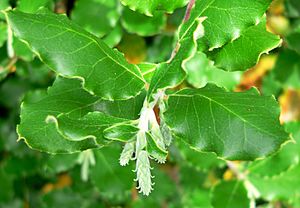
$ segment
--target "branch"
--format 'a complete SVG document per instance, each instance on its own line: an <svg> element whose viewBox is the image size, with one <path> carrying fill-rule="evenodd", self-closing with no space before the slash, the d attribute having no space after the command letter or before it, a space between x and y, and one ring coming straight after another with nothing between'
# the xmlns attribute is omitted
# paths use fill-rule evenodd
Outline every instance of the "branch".
<svg viewBox="0 0 300 208"><path fill-rule="evenodd" d="M188 6L187 6L185 15L183 21L182 21L183 23L188 21L190 17L191 13L191 11L195 3L195 0L190 0ZM177 42L174 49L173 50L170 58L168 62L171 62L173 60L177 53L180 47L180 46L179 42Z"/></svg>
<svg viewBox="0 0 300 208"><path fill-rule="evenodd" d="M189 20L191 12L192 9L195 3L195 0L190 0L190 1L187 7L184 19L183 21L185 22Z"/></svg>

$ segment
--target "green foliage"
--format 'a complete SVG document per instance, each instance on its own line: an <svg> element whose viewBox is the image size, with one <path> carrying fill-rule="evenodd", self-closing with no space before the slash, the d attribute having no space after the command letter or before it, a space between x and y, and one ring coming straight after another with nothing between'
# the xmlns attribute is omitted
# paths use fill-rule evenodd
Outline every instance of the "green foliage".
<svg viewBox="0 0 300 208"><path fill-rule="evenodd" d="M187 80L188 83L192 85L196 88L200 88L204 87L207 83L212 83L224 88L229 89L234 89L239 82L241 78L242 73L238 71L236 72L228 72L214 66L214 62L208 59L205 53L201 52L197 52L193 57L186 62Z"/></svg>
<svg viewBox="0 0 300 208"><path fill-rule="evenodd" d="M299 1L295 0L289 0L285 1L287 13L289 17L298 18L300 17L300 12L299 7L300 9L300 5Z"/></svg>
<svg viewBox="0 0 300 208"><path fill-rule="evenodd" d="M148 94L149 98L159 90L176 87L178 85L183 82L186 77L185 68L185 62L189 59L194 56L197 50L197 41L204 33L204 29L202 23L206 18L198 18L193 21L183 22L178 31L177 43L172 53L170 60L159 64L156 69L151 80Z"/></svg>
<svg viewBox="0 0 300 208"><path fill-rule="evenodd" d="M139 1L131 0L121 0L121 3L126 6L135 11L141 12L142 13L148 16L152 16L155 11L159 11L161 10L166 12L171 13L177 8L184 6L187 2L187 0L165 0L167 1L152 0L148 2L146 2L138 0Z"/></svg>
<svg viewBox="0 0 300 208"><path fill-rule="evenodd" d="M300 8L297 1L274 2L270 8L272 0L171 0L119 0L66 1L54 0L0 0L0 160L0 207L201 207L206 208L239 207L272 207L278 204L283 207L299 207L300 185L300 156L299 152L300 130L299 90L300 76L300 32L299 28ZM281 39L271 25L276 3L285 8L286 20L291 22L289 29ZM263 70L262 59L270 53L277 58L273 66ZM254 71L261 77L251 83L245 83Z"/></svg>
<svg viewBox="0 0 300 208"><path fill-rule="evenodd" d="M55 15L48 12L42 12L35 14L30 14L17 11L12 11L7 14L9 23L17 36L27 42L35 53L52 69L57 73L70 78L74 77L82 79L84 83L84 87L90 92L106 99L127 99L140 93L141 90L144 85L144 81L140 73L139 69L135 66L128 64L123 56L118 52L110 49L105 43L76 25L69 21L67 17L62 15ZM26 29L30 25L31 30ZM61 45L62 41L66 44ZM107 66L110 66L108 70ZM75 68L78 70L73 70Z"/></svg>
<svg viewBox="0 0 300 208"><path fill-rule="evenodd" d="M270 77L273 76L274 83L275 82L277 82L280 88L296 88L296 89L300 87L299 83L300 79L300 64L299 60L300 56L297 52L294 51L289 49L285 49L280 53L277 61L275 66L270 75ZM285 71L282 70L284 67Z"/></svg>
<svg viewBox="0 0 300 208"><path fill-rule="evenodd" d="M300 54L300 25L298 25L286 38L287 43L288 43L290 48L294 50L299 54Z"/></svg>
<svg viewBox="0 0 300 208"><path fill-rule="evenodd" d="M193 148L200 151L210 152L214 152L219 156L231 160L252 160L264 157L272 153L278 149L283 142L287 140L288 136L278 122L279 110L276 101L271 97L260 96L255 89L241 93L227 92L223 89L208 84L205 88L199 89L185 89L170 95L168 102L168 109L165 113L166 122L176 136L181 138Z"/></svg>
<svg viewBox="0 0 300 208"><path fill-rule="evenodd" d="M204 47L210 50L224 46L228 42L235 40L241 36L242 36L243 32L251 26L256 25L260 22L261 18L269 6L272 0L267 0L245 1L241 0L237 1L228 1L225 3L221 0L205 0L203 1L196 1L194 13L191 17L198 16L207 16L207 21L203 23L206 30L205 37L199 41L204 45Z"/></svg>
<svg viewBox="0 0 300 208"><path fill-rule="evenodd" d="M225 182L227 181L222 181L213 188L212 193L212 203L213 207L219 208L224 207L230 207L234 208L243 207L250 207L250 200L247 195L247 191L245 185L240 181L233 181Z"/></svg>
<svg viewBox="0 0 300 208"><path fill-rule="evenodd" d="M106 147L99 151L95 151L95 156L96 164L92 167L90 172L91 174L91 181L93 182L103 195L108 195L108 197L112 197L121 198L121 199L129 195L133 184L134 173L132 171L133 168L132 165L121 168L119 164L115 162L118 160L121 149L121 146L112 146L110 147ZM110 180L102 180L105 178Z"/></svg>
<svg viewBox="0 0 300 208"><path fill-rule="evenodd" d="M125 7L123 13L122 20L122 24L125 29L129 32L131 33L135 33L141 36L152 36L158 33L160 33L163 28L165 28L166 22L166 15L162 12L157 12L151 17L146 16L142 14L137 13Z"/></svg>
<svg viewBox="0 0 300 208"><path fill-rule="evenodd" d="M236 38L219 49L214 51L210 55L211 59L215 61L216 66L223 69L227 71L243 71L255 65L260 57L263 53L267 53L271 50L279 46L281 42L279 37L271 33L267 32L265 28L266 21L264 17L258 25L252 26L241 32L240 36ZM251 50L246 46L251 46Z"/></svg>
<svg viewBox="0 0 300 208"><path fill-rule="evenodd" d="M18 2L18 9L21 11L28 13L35 13L38 9L42 7L46 7L51 5L51 1L49 0L42 0L36 1L26 0L22 0Z"/></svg>
<svg viewBox="0 0 300 208"><path fill-rule="evenodd" d="M0 46L1 48L4 44L6 40L7 36L7 25L5 23L1 22L0 23Z"/></svg>
<svg viewBox="0 0 300 208"><path fill-rule="evenodd" d="M75 7L72 12L71 19L75 22L83 27L88 31L97 36L102 37L112 30L116 25L120 16L120 12L118 6L118 1L114 0L110 1L97 0L93 0L89 1L80 0L76 2ZM97 18L97 21L94 19Z"/></svg>

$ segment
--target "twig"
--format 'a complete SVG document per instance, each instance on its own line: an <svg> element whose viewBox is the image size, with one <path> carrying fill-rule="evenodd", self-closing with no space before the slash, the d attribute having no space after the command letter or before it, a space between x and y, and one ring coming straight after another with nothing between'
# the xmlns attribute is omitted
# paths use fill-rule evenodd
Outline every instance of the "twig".
<svg viewBox="0 0 300 208"><path fill-rule="evenodd" d="M195 3L195 0L190 0L186 10L185 17L184 15L183 23L188 21L190 17L191 13L191 11ZM177 53L180 47L180 46L179 42L177 42L174 49L173 50L169 60L168 61L169 63L173 60Z"/></svg>
<svg viewBox="0 0 300 208"><path fill-rule="evenodd" d="M185 22L189 20L191 13L191 11L195 3L195 0L190 0L190 1L187 7L184 19L183 21Z"/></svg>

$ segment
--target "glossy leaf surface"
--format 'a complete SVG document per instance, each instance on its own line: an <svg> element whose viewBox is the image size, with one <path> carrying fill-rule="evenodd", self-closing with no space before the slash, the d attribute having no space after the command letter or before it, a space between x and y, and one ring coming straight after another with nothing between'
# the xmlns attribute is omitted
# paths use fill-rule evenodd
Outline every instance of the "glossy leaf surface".
<svg viewBox="0 0 300 208"><path fill-rule="evenodd" d="M67 77L78 77L84 80L84 87L89 91L103 98L112 100L115 99L127 99L140 93L144 85L144 81L137 67L126 62L125 58L118 52L109 48L105 43L68 20L66 16L62 15L57 15L46 12L42 12L38 14L28 14L16 11L10 11L8 14L8 21L17 36L25 41L30 45L32 50L53 70L57 73Z"/></svg>
<svg viewBox="0 0 300 208"><path fill-rule="evenodd" d="M121 0L121 3L126 6L135 11L138 11L148 16L152 16L155 11L159 11L161 10L166 12L171 13L177 8L184 6L187 2L187 0L168 0L164 1L158 0L152 0L145 2L147 1L139 0Z"/></svg>
<svg viewBox="0 0 300 208"><path fill-rule="evenodd" d="M208 152L214 152L219 156L231 160L252 160L258 158L264 157L278 150L281 144L287 140L288 136L279 123L279 110L278 105L274 98L270 97L260 96L255 89L241 93L231 92L226 92L223 88L218 88L212 85L209 85L201 89L186 89L170 95L168 102L168 109L164 114L166 123L177 137L181 138L193 148L197 150Z"/></svg>

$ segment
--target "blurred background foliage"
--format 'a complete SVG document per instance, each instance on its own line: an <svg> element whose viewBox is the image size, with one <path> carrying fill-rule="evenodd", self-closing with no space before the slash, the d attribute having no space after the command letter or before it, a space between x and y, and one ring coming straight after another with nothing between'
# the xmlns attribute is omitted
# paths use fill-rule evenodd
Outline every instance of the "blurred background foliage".
<svg viewBox="0 0 300 208"><path fill-rule="evenodd" d="M211 191L218 192L220 186L231 187L238 176L228 164L211 154L197 153L183 146L179 149L174 146L171 147L167 165L155 167L154 174L155 189L148 198L137 194L133 180L132 167L120 167L117 162L120 152L120 146L105 148L95 152L95 164L91 161L87 163L90 167L88 180L82 180L81 162L89 157L79 159L79 154L65 155L49 155L29 149L24 142L17 142L16 126L19 122L19 111L23 95L30 90L47 88L53 81L54 75L28 48L25 44L13 36L6 23L4 15L0 14L0 208L31 207L202 207L208 207L221 202L222 198L210 198ZM0 0L0 10L12 7L30 13L37 11L42 5L57 13L66 13L72 20L103 40L111 47L115 47L122 52L130 63L138 64L144 62L157 63L168 60L173 49L175 33L184 16L185 8L179 8L172 14L156 13L152 18L133 11L121 5L118 0L7 0ZM222 71L202 70L214 66L202 61L203 54L199 53L191 62L190 67L197 70L183 86L203 87L209 80L234 91L242 91L255 86L264 94L275 95L279 100L282 111L280 120L296 141L300 139L300 0L275 0L267 13L267 22L268 30L282 37L283 43L281 47L262 57L257 65L243 74L239 72L228 74ZM257 201L257 207L300 207L300 172L299 163L300 151L298 145L284 145L282 152L265 160L251 163L232 162L239 169L250 171L251 181L254 185L258 184L261 194ZM245 191L244 186L238 186L239 192Z"/></svg>

